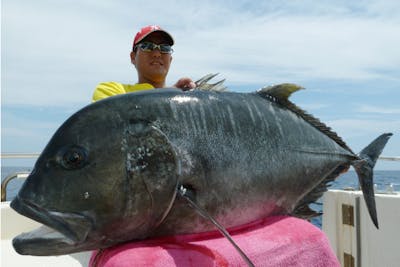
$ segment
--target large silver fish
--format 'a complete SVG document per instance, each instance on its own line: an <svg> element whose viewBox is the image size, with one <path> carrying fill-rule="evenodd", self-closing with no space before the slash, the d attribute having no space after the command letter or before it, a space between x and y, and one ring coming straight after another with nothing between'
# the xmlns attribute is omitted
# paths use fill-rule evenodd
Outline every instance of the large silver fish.
<svg viewBox="0 0 400 267"><path fill-rule="evenodd" d="M372 168L391 134L384 134L379 137L358 155L354 154L337 135L322 123L287 100L289 95L300 88L290 83L262 89L255 93L242 93L196 90L188 92L172 89L160 89L111 97L89 105L70 117L56 132L37 161L35 167L11 205L16 211L49 227L20 235L12 241L17 253L36 255L57 255L107 247L123 242L158 236L192 233L214 230L213 224L198 214L182 195L188 196L200 208L226 228L243 224L275 214L310 215L309 204L319 198L326 189L327 184L352 165L356 168L373 223L378 226L373 191Z"/></svg>

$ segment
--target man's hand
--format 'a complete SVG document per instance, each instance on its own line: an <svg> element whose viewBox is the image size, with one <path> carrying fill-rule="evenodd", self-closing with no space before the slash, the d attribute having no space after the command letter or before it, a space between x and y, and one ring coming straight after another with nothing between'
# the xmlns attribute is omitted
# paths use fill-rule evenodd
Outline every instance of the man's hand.
<svg viewBox="0 0 400 267"><path fill-rule="evenodd" d="M184 91L191 90L189 89L193 89L197 86L196 85L193 81L193 80L187 77L185 77L180 79L175 83L174 87L178 88Z"/></svg>

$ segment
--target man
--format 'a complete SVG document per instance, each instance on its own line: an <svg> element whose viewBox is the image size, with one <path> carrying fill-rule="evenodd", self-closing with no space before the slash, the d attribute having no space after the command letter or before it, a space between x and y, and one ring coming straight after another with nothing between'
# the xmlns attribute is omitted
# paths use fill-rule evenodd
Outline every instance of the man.
<svg viewBox="0 0 400 267"><path fill-rule="evenodd" d="M171 35L160 27L156 25L151 25L143 28L137 33L134 39L133 46L130 56L132 64L135 66L138 76L138 82L135 84L123 84L116 82L110 82L100 83L96 88L93 95L93 101L95 101L114 95L156 88L161 88L166 87L166 77L168 73L172 59L173 46L174 41ZM173 86L184 90L193 89L196 85L191 79L186 77L181 79Z"/></svg>
<svg viewBox="0 0 400 267"><path fill-rule="evenodd" d="M303 220L286 216L273 216L268 218L237 227L231 233L234 240L256 266L339 266L337 259L330 247L329 242L321 231ZM240 257L237 250L221 235L217 231L197 234L192 234L169 237L161 237L148 240L138 240L103 249L93 252L89 266L103 267L120 266L222 266L244 266L245 262ZM138 83L131 85L126 85L114 82L102 83L96 88L93 97L94 101L113 95L142 90L165 87L165 81L172 59L171 53L174 41L171 35L157 26L147 26L137 33L135 37L131 54L131 62L135 65L138 76ZM194 88L195 84L188 78L182 78L174 86L184 90Z"/></svg>

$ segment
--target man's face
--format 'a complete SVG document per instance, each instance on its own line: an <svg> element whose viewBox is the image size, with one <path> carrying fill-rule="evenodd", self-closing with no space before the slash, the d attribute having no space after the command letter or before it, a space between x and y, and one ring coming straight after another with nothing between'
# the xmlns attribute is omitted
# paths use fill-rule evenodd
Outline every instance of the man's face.
<svg viewBox="0 0 400 267"><path fill-rule="evenodd" d="M150 52L141 51L138 47L134 52L131 52L131 61L135 66L137 70L139 78L139 82L157 83L164 82L169 70L170 64L172 60L171 54L161 53L159 49L155 49ZM141 41L141 43L146 42L151 42L157 44L168 44L168 40L165 35L161 32L154 32Z"/></svg>

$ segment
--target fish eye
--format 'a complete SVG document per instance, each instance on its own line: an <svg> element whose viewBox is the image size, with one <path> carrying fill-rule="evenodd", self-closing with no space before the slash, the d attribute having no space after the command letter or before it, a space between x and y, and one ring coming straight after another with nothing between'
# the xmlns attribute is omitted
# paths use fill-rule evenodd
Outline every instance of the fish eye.
<svg viewBox="0 0 400 267"><path fill-rule="evenodd" d="M60 154L59 161L60 165L66 169L77 169L81 168L85 166L87 162L87 153L85 149L79 146L70 146L63 149Z"/></svg>

